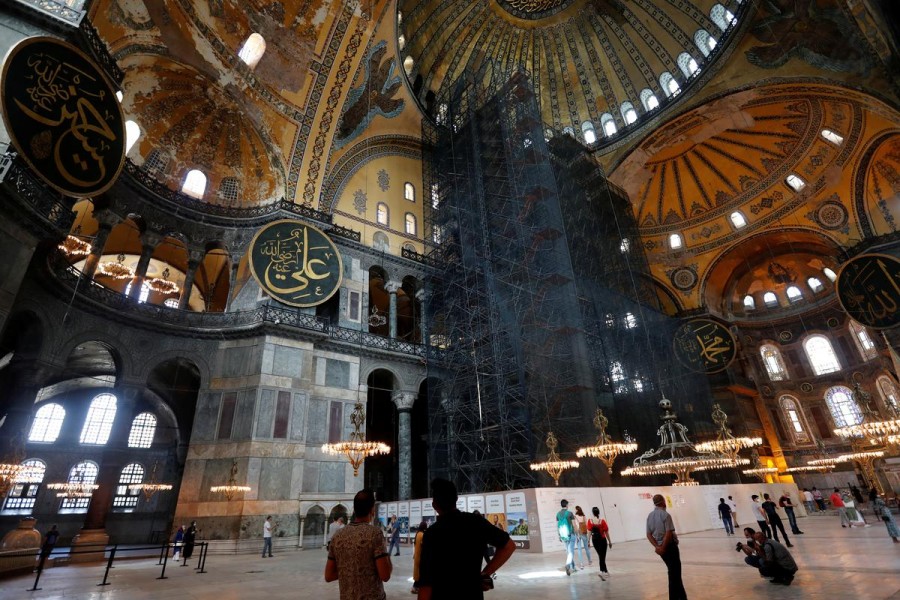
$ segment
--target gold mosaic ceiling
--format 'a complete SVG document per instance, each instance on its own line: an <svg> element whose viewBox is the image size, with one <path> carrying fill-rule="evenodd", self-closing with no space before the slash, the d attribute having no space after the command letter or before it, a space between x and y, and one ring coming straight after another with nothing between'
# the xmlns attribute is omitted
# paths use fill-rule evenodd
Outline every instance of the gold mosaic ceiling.
<svg viewBox="0 0 900 600"><path fill-rule="evenodd" d="M461 77L485 69L484 77L499 85L520 66L532 75L541 106L543 121L560 130L570 127L580 135L584 121L591 121L598 132L602 113L611 113L620 132L626 127L621 109L622 103L631 102L642 115L641 90L650 89L661 102L665 97L659 77L668 71L684 86L685 78L677 57L686 51L702 68L706 59L695 41L695 34L702 29L721 42L711 57L721 53L723 31L710 19L710 9L719 2L740 15L738 0L629 0L473 0L398 0L401 17L400 29L405 45L400 54L413 60L412 81L421 77L422 84L440 98Z"/></svg>

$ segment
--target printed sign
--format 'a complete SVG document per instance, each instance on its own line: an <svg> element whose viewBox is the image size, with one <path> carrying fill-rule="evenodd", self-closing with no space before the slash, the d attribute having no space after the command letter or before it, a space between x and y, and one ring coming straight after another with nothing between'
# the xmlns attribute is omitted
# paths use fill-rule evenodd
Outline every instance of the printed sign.
<svg viewBox="0 0 900 600"><path fill-rule="evenodd" d="M18 42L7 54L0 77L0 108L5 126L16 149L33 171L50 186L68 196L87 197L99 194L109 189L118 177L124 164L125 154L124 117L113 86L89 57L76 47L64 41L49 37L31 37Z"/></svg>
<svg viewBox="0 0 900 600"><path fill-rule="evenodd" d="M251 243L249 251L249 263L253 277L264 291L280 302L297 307L311 307L324 303L340 288L343 272L341 255L332 241L319 229L303 222L295 220L281 220L268 225L258 232Z"/></svg>
<svg viewBox="0 0 900 600"><path fill-rule="evenodd" d="M692 371L704 373L715 373L725 370L735 358L737 349L736 341L727 327L711 319L693 319L682 324L675 332L673 347L676 356L683 365Z"/></svg>
<svg viewBox="0 0 900 600"><path fill-rule="evenodd" d="M879 254L866 254L855 257L843 265L836 280L837 296L842 307L849 316L865 326L877 329L889 328L900 324L900 261L892 256Z"/></svg>
<svg viewBox="0 0 900 600"><path fill-rule="evenodd" d="M529 548L529 523L526 505L525 493L520 492L506 493L506 516L507 530L517 547L525 548Z"/></svg>
<svg viewBox="0 0 900 600"><path fill-rule="evenodd" d="M467 496L467 508L468 512L473 512L477 510L480 514L484 515L484 508L485 510L484 501L485 501L484 496Z"/></svg>

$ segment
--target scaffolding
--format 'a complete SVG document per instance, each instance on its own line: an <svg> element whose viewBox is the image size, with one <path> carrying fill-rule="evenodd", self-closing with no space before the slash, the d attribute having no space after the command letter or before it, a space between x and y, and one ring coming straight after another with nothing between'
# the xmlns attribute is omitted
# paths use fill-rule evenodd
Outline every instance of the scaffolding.
<svg viewBox="0 0 900 600"><path fill-rule="evenodd" d="M424 171L426 196L425 231L437 271L430 286L434 294L428 306L432 342L445 347L445 360L429 366L430 376L442 383L429 386L430 474L451 478L463 492L514 489L548 484L528 466L547 453L543 443L550 430L559 438L561 455L570 456L596 438L591 419L598 406L610 415L611 431L622 435L626 427L649 442L655 437L660 385L697 379L671 373L669 352L660 352L661 343L670 348L674 321L661 313L626 195L610 184L585 148L572 138L545 131L527 73L517 71L503 84L480 86L480 75L457 82L448 97L438 99L437 125L425 124L423 135L429 152ZM562 477L565 485L609 485L607 469L593 461Z"/></svg>

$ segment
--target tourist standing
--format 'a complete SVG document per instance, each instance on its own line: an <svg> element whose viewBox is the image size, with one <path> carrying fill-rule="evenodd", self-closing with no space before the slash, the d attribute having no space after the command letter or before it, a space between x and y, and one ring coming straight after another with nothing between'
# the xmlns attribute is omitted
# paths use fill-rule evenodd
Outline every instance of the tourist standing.
<svg viewBox="0 0 900 600"><path fill-rule="evenodd" d="M396 515L392 515L392 522L390 528L390 542L388 550L388 553L391 554L393 549L397 551L392 555L399 556L399 541L401 530L401 523Z"/></svg>
<svg viewBox="0 0 900 600"><path fill-rule="evenodd" d="M422 542L422 552L419 569L418 600L483 600L483 592L493 588L493 574L506 562L517 548L507 533L491 525L485 519L456 510L457 490L453 483L443 479L434 479L432 483L432 504L437 514L437 521L426 530ZM490 562L482 568L483 549L487 545L495 546L496 551Z"/></svg>
<svg viewBox="0 0 900 600"><path fill-rule="evenodd" d="M720 498L720 503L718 506L718 513L724 525L727 537L728 536L734 535L734 529L732 521L732 514L731 507L726 503L724 498Z"/></svg>
<svg viewBox="0 0 900 600"><path fill-rule="evenodd" d="M592 510L593 517L588 520L587 527L591 535L592 544L596 551L598 556L599 574L600 578L605 581L609 574L606 563L606 559L607 549L612 547L608 526L605 520L600 517L599 507L593 507Z"/></svg>
<svg viewBox="0 0 900 600"><path fill-rule="evenodd" d="M559 539L564 545L566 553L566 557L565 570L568 577L576 570L574 560L575 535L574 522L574 515L567 509L568 501L564 498L560 503L561 509L556 515L557 526Z"/></svg>
<svg viewBox="0 0 900 600"><path fill-rule="evenodd" d="M264 522L263 529L263 539L264 543L262 551L262 556L263 558L267 557L267 550L268 552L268 557L272 557L272 527L271 516L267 516Z"/></svg>
<svg viewBox="0 0 900 600"><path fill-rule="evenodd" d="M807 488L804 488L802 493L804 498L804 504L808 513L817 512L813 495Z"/></svg>
<svg viewBox="0 0 900 600"><path fill-rule="evenodd" d="M173 550L173 559L176 563L179 560L183 543L185 532L184 525L180 525L174 537Z"/></svg>
<svg viewBox="0 0 900 600"><path fill-rule="evenodd" d="M820 512L824 512L826 507L822 493L814 486L812 489L812 493L814 500L818 507Z"/></svg>
<svg viewBox="0 0 900 600"><path fill-rule="evenodd" d="M760 502L758 495L752 495L751 498L753 505L753 510L758 524L761 531L764 532L767 537L771 537L771 531L769 527L768 518L766 511L763 508Z"/></svg>
<svg viewBox="0 0 900 600"><path fill-rule="evenodd" d="M575 538L576 540L575 545L576 553L580 546L581 552L580 569L584 570L584 563L586 558L588 566L592 566L592 562L587 543L587 519L581 507L577 505L574 516Z"/></svg>
<svg viewBox="0 0 900 600"><path fill-rule="evenodd" d="M338 517L333 522L329 524L326 541L326 549L330 548L330 543L336 533L345 526L344 517Z"/></svg>
<svg viewBox="0 0 900 600"><path fill-rule="evenodd" d="M422 543L425 531L428 527L427 521L421 520L414 538L413 573L413 585L410 591L414 594L418 594L420 573L420 566L422 547Z"/></svg>
<svg viewBox="0 0 900 600"><path fill-rule="evenodd" d="M737 505L732 496L728 495L726 503L730 506L731 511L731 515L734 527L739 527L739 524L737 516Z"/></svg>
<svg viewBox="0 0 900 600"><path fill-rule="evenodd" d="M833 507L837 510L840 517L841 527L852 527L852 523L849 518L845 504L838 488L834 488L834 493L829 497Z"/></svg>
<svg viewBox="0 0 900 600"><path fill-rule="evenodd" d="M799 529L794 510L794 506L790 497L789 493L785 490L779 499L778 505L783 508L788 518L791 529L793 534L801 535L804 533Z"/></svg>
<svg viewBox="0 0 900 600"><path fill-rule="evenodd" d="M671 515L667 514L665 498L657 493L652 499L655 509L648 515L646 527L646 536L648 540L654 547L656 552L666 564L668 573L669 600L688 600L682 581L680 553L678 547L678 540Z"/></svg>
<svg viewBox="0 0 900 600"><path fill-rule="evenodd" d="M324 574L325 582L339 581L340 600L382 600L386 599L383 583L389 581L392 571L390 556L385 550L385 541L380 528L371 526L371 522L375 515L375 495L371 489L366 488L356 494L353 501L354 515L353 522L337 531L332 539Z"/></svg>
<svg viewBox="0 0 900 600"><path fill-rule="evenodd" d="M182 553L182 556L184 560L184 564L186 564L187 559L191 558L195 544L196 538L198 531L196 524L196 521L191 521L190 525L184 535L184 545Z"/></svg>
<svg viewBox="0 0 900 600"><path fill-rule="evenodd" d="M785 545L792 548L792 544L790 543L781 519L777 512L777 507L774 501L772 501L768 493L765 493L762 507L766 514L773 538L778 542L778 531L780 530L784 539Z"/></svg>
<svg viewBox="0 0 900 600"><path fill-rule="evenodd" d="M900 542L900 529L895 521L890 509L887 505L883 498L879 496L874 486L870 491L869 498L875 514L880 517L885 524L889 535L895 544Z"/></svg>

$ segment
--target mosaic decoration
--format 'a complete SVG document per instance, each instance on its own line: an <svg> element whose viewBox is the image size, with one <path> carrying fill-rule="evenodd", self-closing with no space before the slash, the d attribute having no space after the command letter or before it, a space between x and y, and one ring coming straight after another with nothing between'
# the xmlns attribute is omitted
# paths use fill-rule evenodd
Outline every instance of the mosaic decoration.
<svg viewBox="0 0 900 600"><path fill-rule="evenodd" d="M573 3L575 0L498 0L498 4L515 17L530 19L539 19L548 17L564 9Z"/></svg>
<svg viewBox="0 0 900 600"><path fill-rule="evenodd" d="M253 239L248 250L251 272L255 280L265 292L280 302L297 307L310 307L324 303L340 288L343 272L341 255L332 241L320 230L303 222L294 220L282 220L270 224L259 231Z"/></svg>
<svg viewBox="0 0 900 600"><path fill-rule="evenodd" d="M846 208L840 202L833 200L828 200L821 203L819 207L814 212L814 221L825 230L842 230L846 233L849 216Z"/></svg>
<svg viewBox="0 0 900 600"><path fill-rule="evenodd" d="M90 58L73 45L55 38L45 37L31 37L18 42L7 54L0 79L0 104L4 123L13 144L32 170L51 187L68 196L86 197L102 193L111 187L119 175L124 164L125 152L124 116L115 94L116 90Z"/></svg>
<svg viewBox="0 0 900 600"><path fill-rule="evenodd" d="M852 318L865 326L877 329L889 328L900 324L900 260L892 256L880 254L865 254L853 258L844 264L839 272L836 284L837 297L844 311Z"/></svg>
<svg viewBox="0 0 900 600"><path fill-rule="evenodd" d="M682 324L675 332L673 343L673 349L677 359L687 368L693 371L703 373L715 373L725 370L735 358L737 350L737 342L728 328L714 320L701 318L688 321Z"/></svg>
<svg viewBox="0 0 900 600"><path fill-rule="evenodd" d="M390 186L390 178L388 172L384 169L380 169L377 175L379 188L383 192L389 191Z"/></svg>
<svg viewBox="0 0 900 600"><path fill-rule="evenodd" d="M687 292L693 289L698 284L698 277L695 269L688 268L679 268L670 273L670 279L674 287L680 291Z"/></svg>
<svg viewBox="0 0 900 600"><path fill-rule="evenodd" d="M397 72L397 64L393 57L387 57L387 41L382 41L372 47L364 60L365 70L364 81L360 87L351 89L348 93L344 111L337 128L335 136L335 147L340 148L362 133L375 117L380 115L386 118L393 118L401 113L405 105L404 99L395 98L403 82Z"/></svg>
<svg viewBox="0 0 900 600"><path fill-rule="evenodd" d="M792 332L786 330L784 331L779 332L779 340L784 343L788 342L793 339L793 335Z"/></svg>
<svg viewBox="0 0 900 600"><path fill-rule="evenodd" d="M805 393L810 393L814 390L812 384L805 382L800 385L801 392L802 391Z"/></svg>
<svg viewBox="0 0 900 600"><path fill-rule="evenodd" d="M361 189L357 189L353 194L353 205L358 214L363 215L366 213L367 207L367 196L365 192Z"/></svg>

